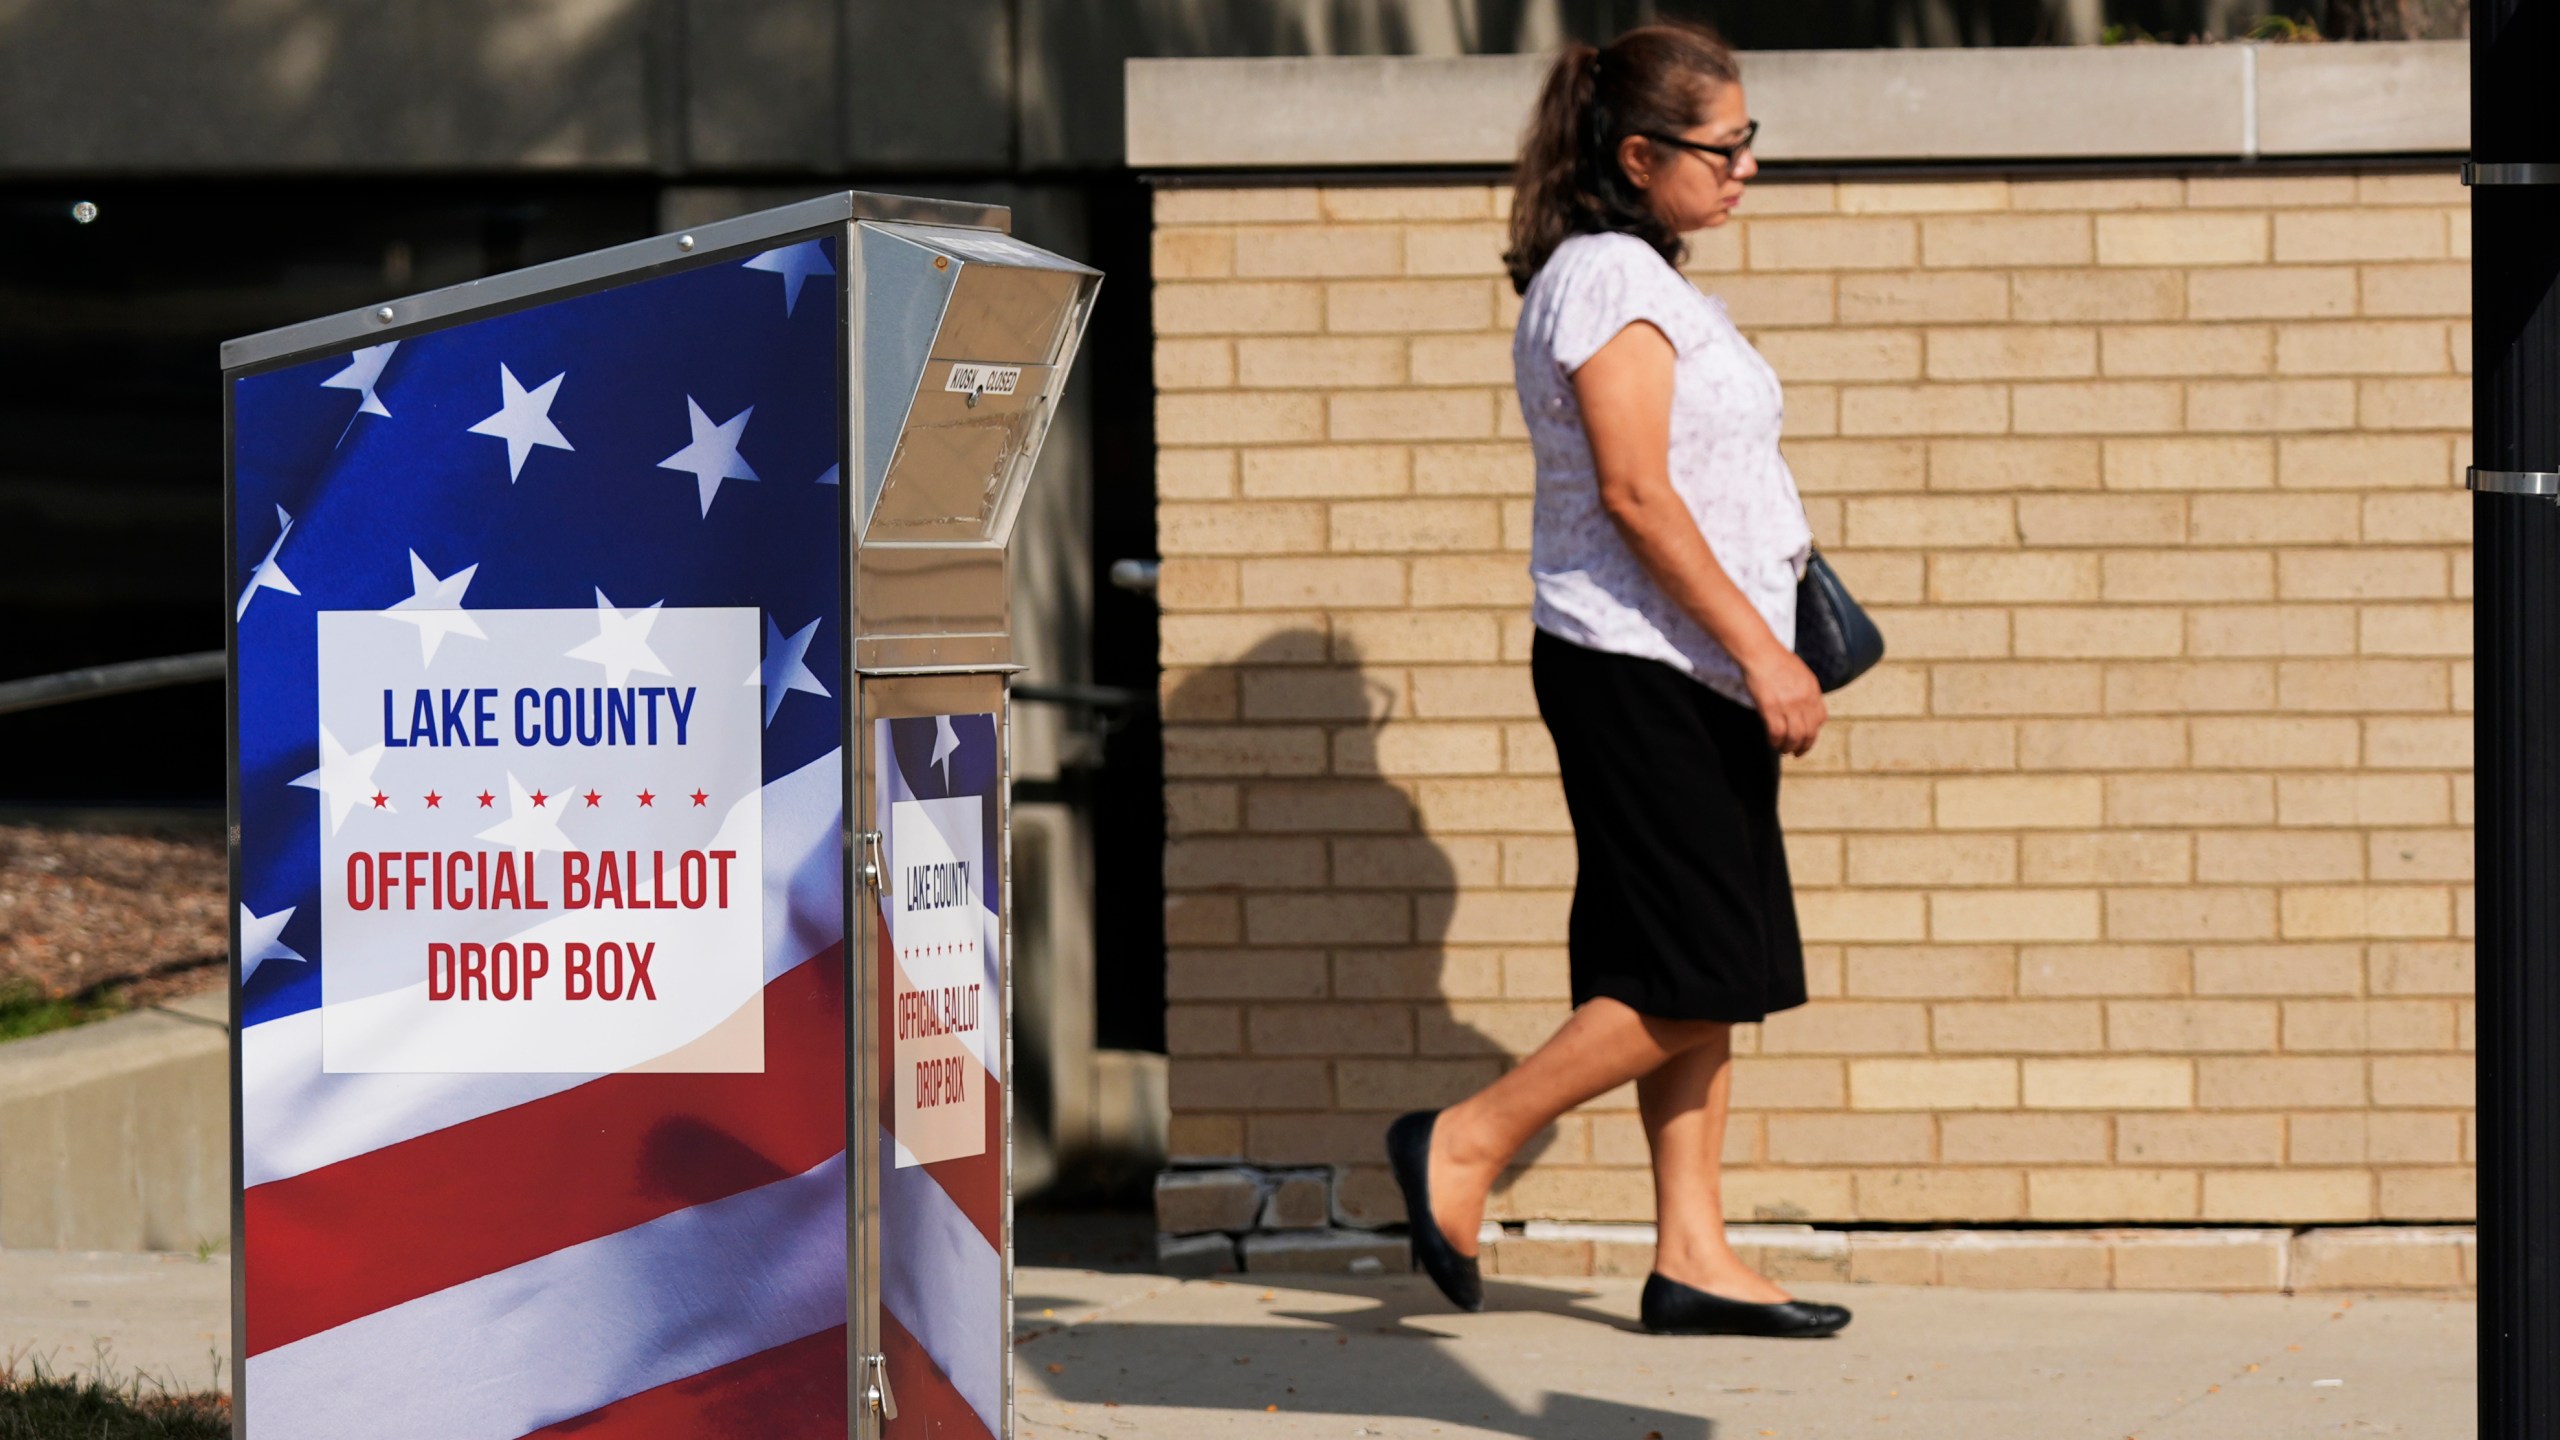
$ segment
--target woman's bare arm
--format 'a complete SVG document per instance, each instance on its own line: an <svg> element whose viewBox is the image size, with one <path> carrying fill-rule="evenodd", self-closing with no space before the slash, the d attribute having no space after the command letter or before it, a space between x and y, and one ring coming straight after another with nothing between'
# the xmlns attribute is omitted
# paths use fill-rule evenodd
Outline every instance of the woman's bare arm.
<svg viewBox="0 0 2560 1440"><path fill-rule="evenodd" d="M1571 375L1593 451L1601 503L1638 559L1665 594L1712 635L1738 663L1776 749L1799 757L1811 749L1828 714L1819 684L1797 656L1781 645L1763 618L1725 572L1669 479L1669 453L1675 350L1661 330L1642 321L1628 325Z"/></svg>

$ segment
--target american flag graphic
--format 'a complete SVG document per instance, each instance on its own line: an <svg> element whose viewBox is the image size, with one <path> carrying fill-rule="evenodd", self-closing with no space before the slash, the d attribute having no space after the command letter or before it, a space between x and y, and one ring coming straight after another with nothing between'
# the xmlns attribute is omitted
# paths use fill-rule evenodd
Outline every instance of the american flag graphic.
<svg viewBox="0 0 2560 1440"><path fill-rule="evenodd" d="M1007 1219L1000 909L1001 771L995 714L961 714L875 720L873 804L887 840L878 908L881 1011L876 1045L880 1096L881 1352L900 1411L883 1433L896 1439L979 1440L1003 1433L1008 1332L1004 1287ZM929 881L945 857L970 862L957 925L918 923L938 914Z"/></svg>
<svg viewBox="0 0 2560 1440"><path fill-rule="evenodd" d="M417 1440L844 1435L848 1423L846 1218L843 562L837 241L822 235L231 380L240 974L242 1410L250 1440ZM570 851L648 856L728 845L760 852L760 869L737 876L740 942L717 958L738 981L712 1005L688 1004L697 956L659 957L651 1055L581 1073L504 1060L440 1070L366 1058L412 1054L421 991L362 973L337 921L363 883L385 886L407 848L469 847L483 885L499 852L554 866ZM581 643L545 653L570 688L692 684L669 640L688 611L733 618L743 664L704 683L743 687L741 785L725 786L702 756L669 749L470 749L471 701L431 700L424 732L388 697L377 728L322 685L328 625L435 682L488 664L520 630L507 611L583 612ZM1000 1431L1002 1332L911 1317L891 1357L900 1401ZM1000 1285L1001 1228L946 1195L905 1252L905 1284L976 1266ZM472 939L521 941L570 923L559 912L468 915ZM495 734L525 718L498 694Z"/></svg>

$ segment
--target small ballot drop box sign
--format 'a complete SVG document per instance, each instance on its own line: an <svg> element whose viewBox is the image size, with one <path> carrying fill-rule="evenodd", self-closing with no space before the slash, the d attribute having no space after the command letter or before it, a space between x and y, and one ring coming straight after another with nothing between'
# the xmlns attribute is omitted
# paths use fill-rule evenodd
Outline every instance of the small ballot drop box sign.
<svg viewBox="0 0 2560 1440"><path fill-rule="evenodd" d="M235 1424L246 1440L513 1440L517 1437L991 1437L1011 1434L1006 830L1011 529L1100 277L1007 235L1003 210L848 193L248 338L226 346L236 1053Z"/></svg>

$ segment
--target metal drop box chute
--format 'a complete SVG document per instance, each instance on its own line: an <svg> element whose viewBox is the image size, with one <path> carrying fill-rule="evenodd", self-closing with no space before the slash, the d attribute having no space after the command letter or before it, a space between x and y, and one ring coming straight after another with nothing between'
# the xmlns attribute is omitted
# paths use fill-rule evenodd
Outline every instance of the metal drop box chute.
<svg viewBox="0 0 2560 1440"><path fill-rule="evenodd" d="M864 620L857 663L869 670L1005 663L1012 655L1005 565L1013 525L1099 279L1096 273L999 233L950 227L869 223L856 227L860 278L851 293L850 331L861 337L855 453L860 456L861 600Z"/></svg>
<svg viewBox="0 0 2560 1440"><path fill-rule="evenodd" d="M1099 287L1097 272L1011 237L1001 208L849 192L236 340L224 346L234 972L235 1432L246 1440L564 1435L1010 1436L1009 679L1017 669L1010 563L1015 522Z"/></svg>

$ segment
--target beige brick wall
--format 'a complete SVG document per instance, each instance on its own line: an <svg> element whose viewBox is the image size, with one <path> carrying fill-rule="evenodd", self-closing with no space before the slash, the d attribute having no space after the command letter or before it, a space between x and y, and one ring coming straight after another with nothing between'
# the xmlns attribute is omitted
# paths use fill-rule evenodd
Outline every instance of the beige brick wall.
<svg viewBox="0 0 2560 1440"><path fill-rule="evenodd" d="M2470 753L2467 206L2453 176L2376 175L1755 185L1741 222L1694 238L1691 265L1787 380L1787 448L1818 536L1891 638L1888 664L1835 699L1835 722L1783 790L1815 1002L1740 1033L1728 1200L1738 1219L2337 1223L2472 1215ZM1156 248L1172 1124L1176 1154L1354 1166L1345 1193L1367 1215L1397 1214L1377 1161L1382 1121L1478 1086L1563 1018L1571 837L1526 676L1530 460L1510 386L1500 189L1169 189L1158 195ZM1645 1145L1626 1093L1565 1118L1494 1198L1497 1218L1647 1219Z"/></svg>

